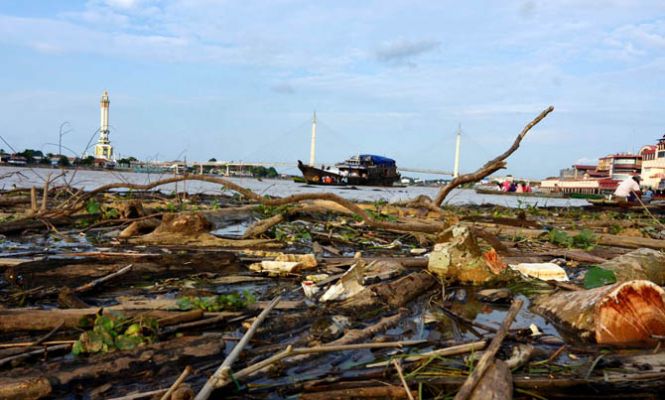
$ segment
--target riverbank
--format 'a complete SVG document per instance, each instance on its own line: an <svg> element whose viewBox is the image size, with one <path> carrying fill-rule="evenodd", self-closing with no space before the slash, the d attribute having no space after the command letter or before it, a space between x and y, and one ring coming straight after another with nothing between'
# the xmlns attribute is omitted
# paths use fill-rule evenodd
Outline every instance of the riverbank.
<svg viewBox="0 0 665 400"><path fill-rule="evenodd" d="M352 202L333 193L317 192L270 198L230 181L216 179L205 183L217 186L214 194L175 194L118 180L96 190L80 191L54 186L45 199L41 191L19 190L2 193L0 233L5 235L1 254L0 309L0 390L17 398L63 397L75 393L85 398L148 398L163 395L185 370L177 399L201 391L225 358L232 358L232 378L213 379L214 397L311 399L359 396L366 398L404 397L404 385L423 398L452 395L472 376L468 371L504 360L510 367L494 379L519 396L562 397L602 391L615 395L638 390L649 395L663 389L659 361L664 352L651 350L665 333L664 306L657 302L661 275L643 276L655 284L637 284L611 264L640 252L665 249L665 229L642 212L610 213L571 207L554 208L477 205L434 207L423 199L399 204L378 201ZM629 293L620 292L623 318L633 318L617 326L571 325L562 306L544 301L591 294L598 302L608 299L597 292L614 288L647 290L639 307ZM509 265L549 262L563 282L548 281L514 271ZM645 326L649 329L633 332L615 331L609 341L603 331L624 326ZM647 357L648 368L634 368L636 357ZM197 182L161 182L190 188ZM637 344L651 349L624 353ZM490 358L484 362L474 355L483 350ZM238 358L229 352L243 342ZM280 353L290 345L297 353ZM654 312L635 314L632 308Z"/></svg>

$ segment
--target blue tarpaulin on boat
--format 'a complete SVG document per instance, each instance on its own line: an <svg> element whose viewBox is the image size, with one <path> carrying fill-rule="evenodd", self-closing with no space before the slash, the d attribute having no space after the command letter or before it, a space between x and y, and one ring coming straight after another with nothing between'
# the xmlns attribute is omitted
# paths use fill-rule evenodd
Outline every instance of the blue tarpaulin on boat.
<svg viewBox="0 0 665 400"><path fill-rule="evenodd" d="M395 165L395 160L385 157L376 155L364 154L359 156L361 157L360 158L364 160L370 160L376 165Z"/></svg>

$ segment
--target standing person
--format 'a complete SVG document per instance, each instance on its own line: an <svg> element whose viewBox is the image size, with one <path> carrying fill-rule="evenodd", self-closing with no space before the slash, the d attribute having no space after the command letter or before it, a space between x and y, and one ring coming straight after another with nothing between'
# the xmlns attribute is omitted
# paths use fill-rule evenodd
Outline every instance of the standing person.
<svg viewBox="0 0 665 400"><path fill-rule="evenodd" d="M654 193L651 187L648 187L645 192L642 198L643 203L647 204L651 202L653 199Z"/></svg>
<svg viewBox="0 0 665 400"><path fill-rule="evenodd" d="M636 195L640 190L640 184L641 178L639 175L635 175L635 176L628 178L621 182L615 191L614 196L618 202L636 201Z"/></svg>
<svg viewBox="0 0 665 400"><path fill-rule="evenodd" d="M507 178L503 183L503 191L505 192L509 192L510 190L511 183Z"/></svg>

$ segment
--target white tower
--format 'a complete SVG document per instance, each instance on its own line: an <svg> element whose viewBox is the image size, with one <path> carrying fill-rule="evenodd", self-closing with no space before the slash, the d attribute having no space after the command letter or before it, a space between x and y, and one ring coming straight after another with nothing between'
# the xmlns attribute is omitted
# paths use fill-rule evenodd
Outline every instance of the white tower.
<svg viewBox="0 0 665 400"><path fill-rule="evenodd" d="M104 91L100 101L100 135L97 143L95 147L95 157L100 159L111 160L113 159L113 148L110 143L109 136L109 109L110 103L108 93L108 91Z"/></svg>
<svg viewBox="0 0 665 400"><path fill-rule="evenodd" d="M461 123L458 127L457 135L456 136L455 157L454 162L453 177L456 178L459 176L460 151L461 137Z"/></svg>
<svg viewBox="0 0 665 400"><path fill-rule="evenodd" d="M315 162L315 158L316 136L316 127L317 123L316 116L316 112L314 112L312 122L312 134L311 138L310 155L309 165L314 167Z"/></svg>

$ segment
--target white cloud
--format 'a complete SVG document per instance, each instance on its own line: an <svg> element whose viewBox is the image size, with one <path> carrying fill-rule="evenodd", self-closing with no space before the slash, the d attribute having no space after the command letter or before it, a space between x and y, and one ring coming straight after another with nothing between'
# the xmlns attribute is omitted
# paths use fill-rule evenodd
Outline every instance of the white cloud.
<svg viewBox="0 0 665 400"><path fill-rule="evenodd" d="M441 44L439 41L433 40L419 40L415 41L403 39L383 44L376 52L376 56L377 60L390 64L415 66L414 59L421 55L435 50L439 48Z"/></svg>
<svg viewBox="0 0 665 400"><path fill-rule="evenodd" d="M125 9L130 9L136 7L140 2L140 0L104 0L105 4L111 7Z"/></svg>

